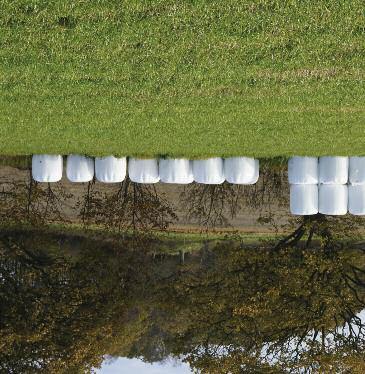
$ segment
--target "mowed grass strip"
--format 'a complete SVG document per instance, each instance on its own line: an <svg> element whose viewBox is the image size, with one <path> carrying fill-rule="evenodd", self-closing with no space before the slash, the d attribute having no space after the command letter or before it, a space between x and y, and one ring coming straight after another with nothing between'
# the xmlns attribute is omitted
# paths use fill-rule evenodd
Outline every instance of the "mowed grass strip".
<svg viewBox="0 0 365 374"><path fill-rule="evenodd" d="M91 1L3 0L0 4L0 155L17 155L39 153L83 153L91 155L180 156L197 157L245 155L259 157L302 155L365 155L365 8L363 0L333 1L270 1L266 0L246 1Z"/></svg>

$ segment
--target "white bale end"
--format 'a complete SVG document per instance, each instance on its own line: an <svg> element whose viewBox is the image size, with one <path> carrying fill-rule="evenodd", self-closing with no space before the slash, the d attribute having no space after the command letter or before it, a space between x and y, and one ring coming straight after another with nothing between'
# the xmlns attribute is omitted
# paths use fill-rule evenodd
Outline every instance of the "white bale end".
<svg viewBox="0 0 365 374"><path fill-rule="evenodd" d="M95 174L98 181L105 183L117 183L121 182L125 179L126 173L126 158L117 158L113 156L109 156L105 157L95 157Z"/></svg>
<svg viewBox="0 0 365 374"><path fill-rule="evenodd" d="M203 160L193 160L193 174L195 182L205 184L219 184L223 183L225 179L224 174L223 158L210 158Z"/></svg>
<svg viewBox="0 0 365 374"><path fill-rule="evenodd" d="M80 183L84 182L88 182L92 180L94 176L94 159L86 156L78 155L69 155L67 158L67 166L66 170L67 178L72 182L76 182Z"/></svg>
<svg viewBox="0 0 365 374"><path fill-rule="evenodd" d="M32 176L35 181L42 182L57 182L62 179L63 167L63 160L61 155L32 155Z"/></svg>
<svg viewBox="0 0 365 374"><path fill-rule="evenodd" d="M329 157L325 156L319 158L319 183L324 184L346 184L348 181L349 157Z"/></svg>
<svg viewBox="0 0 365 374"><path fill-rule="evenodd" d="M351 184L356 185L360 185L365 184L365 157L350 157L349 166L349 180Z"/></svg>
<svg viewBox="0 0 365 374"><path fill-rule="evenodd" d="M288 164L288 178L290 184L318 184L318 157L302 157L296 156L290 158Z"/></svg>
<svg viewBox="0 0 365 374"><path fill-rule="evenodd" d="M159 159L159 170L160 178L161 182L165 183L184 184L188 184L193 182L194 178L193 176L192 163L189 159Z"/></svg>
<svg viewBox="0 0 365 374"><path fill-rule="evenodd" d="M224 174L225 178L229 183L236 184L242 184L249 185L254 184L258 181L259 175L259 160L253 158L241 157L234 157L232 158L226 158L224 161Z"/></svg>
<svg viewBox="0 0 365 374"><path fill-rule="evenodd" d="M316 184L310 185L306 184L298 185L300 184L295 184L290 186L290 210L292 214L297 215L313 215L318 213L318 187Z"/></svg>
<svg viewBox="0 0 365 374"><path fill-rule="evenodd" d="M159 176L158 159L141 159L129 158L128 169L129 177L132 182L139 183L144 183L148 184L155 183L159 182L160 178Z"/></svg>
<svg viewBox="0 0 365 374"><path fill-rule="evenodd" d="M348 185L320 185L319 190L319 212L323 214L330 215L346 215L348 208Z"/></svg>
<svg viewBox="0 0 365 374"><path fill-rule="evenodd" d="M365 215L365 185L350 185L349 188L349 212L354 215Z"/></svg>

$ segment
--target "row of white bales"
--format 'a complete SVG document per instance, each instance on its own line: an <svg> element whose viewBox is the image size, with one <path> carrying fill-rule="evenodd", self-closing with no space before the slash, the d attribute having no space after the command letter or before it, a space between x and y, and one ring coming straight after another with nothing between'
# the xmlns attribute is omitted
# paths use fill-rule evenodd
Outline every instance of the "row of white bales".
<svg viewBox="0 0 365 374"><path fill-rule="evenodd" d="M186 184L194 182L206 184L220 184L226 181L236 184L255 184L259 177L259 160L245 157L236 157L223 159L218 157L201 160L175 159L143 159L129 158L127 163L127 157L119 158L112 156L93 158L81 155L68 155L66 165L66 176L72 182L90 182L95 176L98 181L106 183L116 183L121 182L125 179L128 165L128 175L131 181L138 183L156 183L160 181L166 183ZM32 155L32 173L33 179L39 182L56 182L61 180L63 172L63 157L59 155Z"/></svg>
<svg viewBox="0 0 365 374"><path fill-rule="evenodd" d="M330 215L343 215L349 212L355 215L365 215L365 157L293 157L289 160L288 169L288 174L290 186L290 210L292 214L299 215L311 215L319 213Z"/></svg>
<svg viewBox="0 0 365 374"><path fill-rule="evenodd" d="M349 212L356 215L365 215L365 157L293 157L289 159L288 174L290 186L290 209L292 214L299 215L311 215L319 213L331 215L341 215ZM194 182L208 184L222 184L226 179L229 183L238 184L255 184L259 177L259 161L253 158L237 157L223 159L218 157L201 160L175 159L144 159L128 158L128 176L135 183L156 183L160 181L166 183L188 184ZM127 157L117 158L113 156L92 158L80 155L68 155L66 169L67 178L72 182L90 182L94 177L101 182L108 183L116 183L124 180L127 172ZM34 179L39 182L56 182L61 180L63 172L63 157L59 155L34 155L32 159L32 174Z"/></svg>

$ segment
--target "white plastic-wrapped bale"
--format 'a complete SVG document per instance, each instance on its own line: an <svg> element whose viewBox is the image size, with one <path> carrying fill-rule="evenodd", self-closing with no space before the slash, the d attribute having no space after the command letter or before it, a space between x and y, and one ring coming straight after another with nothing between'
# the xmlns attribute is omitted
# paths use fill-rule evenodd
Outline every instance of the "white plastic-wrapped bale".
<svg viewBox="0 0 365 374"><path fill-rule="evenodd" d="M319 182L322 184L346 184L348 181L348 177L349 161L348 157L329 157L325 156L319 158Z"/></svg>
<svg viewBox="0 0 365 374"><path fill-rule="evenodd" d="M313 215L318 213L318 185L314 184L313 185L305 184L294 184L290 186L290 210L292 214L297 215Z"/></svg>
<svg viewBox="0 0 365 374"><path fill-rule="evenodd" d="M290 184L318 184L318 157L302 157L296 156L290 158L288 164L288 178Z"/></svg>
<svg viewBox="0 0 365 374"><path fill-rule="evenodd" d="M61 180L63 171L63 160L61 155L32 155L32 176L35 181L42 182L57 182Z"/></svg>
<svg viewBox="0 0 365 374"><path fill-rule="evenodd" d="M330 215L346 215L348 208L348 185L323 185L325 184L319 186L319 212L323 214Z"/></svg>
<svg viewBox="0 0 365 374"><path fill-rule="evenodd" d="M351 184L356 185L360 185L365 184L365 157L350 157L349 166L349 180Z"/></svg>
<svg viewBox="0 0 365 374"><path fill-rule="evenodd" d="M224 176L226 180L230 183L235 184L244 184L249 185L254 184L258 181L259 175L259 160L253 158L243 157L233 157L231 158L226 158L224 161Z"/></svg>
<svg viewBox="0 0 365 374"><path fill-rule="evenodd" d="M126 173L126 158L117 158L113 156L108 156L106 157L97 157L95 160L95 174L98 181L105 183L116 183L121 182L125 179Z"/></svg>
<svg viewBox="0 0 365 374"><path fill-rule="evenodd" d="M349 188L349 212L354 215L365 215L365 185L350 185Z"/></svg>
<svg viewBox="0 0 365 374"><path fill-rule="evenodd" d="M192 162L187 159L159 159L159 170L160 178L161 182L167 183L182 184L188 184L193 182L194 178L193 179Z"/></svg>
<svg viewBox="0 0 365 374"><path fill-rule="evenodd" d="M149 184L152 183L156 183L160 180L159 176L158 159L141 159L129 158L128 169L129 177L132 182L141 183L145 183Z"/></svg>
<svg viewBox="0 0 365 374"><path fill-rule="evenodd" d="M195 182L205 184L219 184L223 183L225 179L224 174L223 158L212 158L201 160L193 160L193 173Z"/></svg>
<svg viewBox="0 0 365 374"><path fill-rule="evenodd" d="M94 176L94 159L86 156L80 155L69 155L67 158L67 166L66 170L67 178L72 182L77 182L81 183L84 182L88 182L92 180Z"/></svg>

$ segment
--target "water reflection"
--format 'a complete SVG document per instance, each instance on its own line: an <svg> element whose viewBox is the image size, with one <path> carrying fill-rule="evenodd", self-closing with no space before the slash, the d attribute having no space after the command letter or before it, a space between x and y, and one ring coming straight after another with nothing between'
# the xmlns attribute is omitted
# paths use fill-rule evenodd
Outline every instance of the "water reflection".
<svg viewBox="0 0 365 374"><path fill-rule="evenodd" d="M148 187L141 188L129 181L106 190L92 183L72 189L65 183L50 187L32 182L28 171L1 171L0 292L0 372L89 372L106 360L120 357L139 358L147 362L161 362L168 358L183 359L193 368L203 373L364 372L364 327L362 315L365 299L365 263L362 220L353 216L333 217L318 215L288 219L280 210L281 204L287 204L283 191L283 175L268 190L256 185L250 192L227 185L198 189L194 184L171 193ZM168 234L166 230L187 215L186 227L196 224L211 228L230 225L243 212L249 216L253 210L262 212L255 217L256 225L274 225L271 235L260 241L255 233L249 241L238 229L223 235Z"/></svg>

